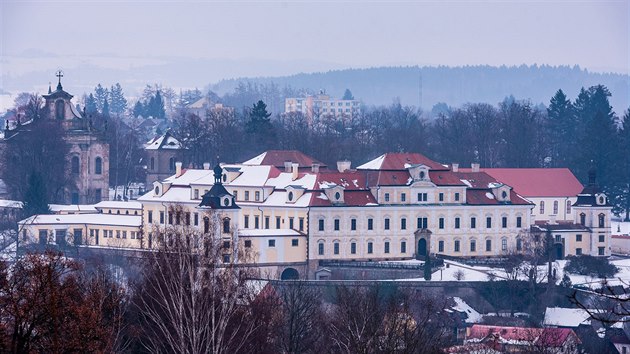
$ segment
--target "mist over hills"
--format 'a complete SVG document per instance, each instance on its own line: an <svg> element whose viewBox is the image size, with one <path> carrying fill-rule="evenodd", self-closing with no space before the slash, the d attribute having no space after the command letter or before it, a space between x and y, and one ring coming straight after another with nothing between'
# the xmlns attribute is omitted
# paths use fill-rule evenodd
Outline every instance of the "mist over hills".
<svg viewBox="0 0 630 354"><path fill-rule="evenodd" d="M332 96L341 97L345 89L349 87L356 99L361 99L366 105L388 105L398 98L403 105L419 106L429 111L436 103L443 102L451 106L458 106L470 102L482 102L495 104L501 101L507 96L512 95L517 99L529 99L535 104L542 103L546 105L555 92L561 88L571 99L575 99L581 88L599 84L607 86L613 95L609 101L619 116L629 107L630 79L628 75L612 73L594 73L580 67L537 65L528 66L522 65L509 67L477 66L449 67L444 66L432 67L383 67L363 69L349 69L312 73L303 73L287 76L243 78L222 80L207 87L220 95L230 92L241 82L249 82L259 84L276 84L281 89L287 86L297 89L324 90Z"/></svg>

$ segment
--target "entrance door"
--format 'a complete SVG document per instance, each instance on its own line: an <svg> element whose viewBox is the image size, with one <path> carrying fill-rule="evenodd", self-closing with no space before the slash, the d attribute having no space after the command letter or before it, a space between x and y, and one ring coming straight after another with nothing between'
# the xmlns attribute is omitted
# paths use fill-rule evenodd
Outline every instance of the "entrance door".
<svg viewBox="0 0 630 354"><path fill-rule="evenodd" d="M417 257L415 258L420 259L424 259L424 258L427 254L427 243L426 239L422 238L420 239L419 239L416 253Z"/></svg>
<svg viewBox="0 0 630 354"><path fill-rule="evenodd" d="M556 260L559 260L564 258L564 245L561 243L554 243L555 251Z"/></svg>

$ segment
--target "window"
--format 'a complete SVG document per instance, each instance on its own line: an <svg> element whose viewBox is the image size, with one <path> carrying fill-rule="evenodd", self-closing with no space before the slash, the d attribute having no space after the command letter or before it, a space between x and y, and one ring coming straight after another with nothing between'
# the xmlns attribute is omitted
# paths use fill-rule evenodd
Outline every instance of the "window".
<svg viewBox="0 0 630 354"><path fill-rule="evenodd" d="M39 243L40 245L44 245L48 243L48 231L44 230L39 230Z"/></svg>
<svg viewBox="0 0 630 354"><path fill-rule="evenodd" d="M407 227L406 222L406 218L401 218L401 225L400 223L401 230L406 230Z"/></svg>
<svg viewBox="0 0 630 354"><path fill-rule="evenodd" d="M540 204L540 211L539 209L540 214L544 214L545 204L544 206L544 201L541 201Z"/></svg>
<svg viewBox="0 0 630 354"><path fill-rule="evenodd" d="M517 251L521 251L522 249L522 240L519 238L517 238L517 242L516 245Z"/></svg>
<svg viewBox="0 0 630 354"><path fill-rule="evenodd" d="M290 229L294 229L294 218L292 217L290 218L289 219L289 227Z"/></svg>
<svg viewBox="0 0 630 354"><path fill-rule="evenodd" d="M334 229L335 231L339 231L340 229L340 220L338 219L334 219Z"/></svg>
<svg viewBox="0 0 630 354"><path fill-rule="evenodd" d="M149 224L153 222L153 211L148 211L148 222Z"/></svg>
<svg viewBox="0 0 630 354"><path fill-rule="evenodd" d="M299 231L303 231L304 229L304 219L305 218L301 217L299 219Z"/></svg>
<svg viewBox="0 0 630 354"><path fill-rule="evenodd" d="M562 238L561 235L555 235L555 241L556 243L560 243L562 242Z"/></svg>
<svg viewBox="0 0 630 354"><path fill-rule="evenodd" d="M71 160L71 170L73 174L79 174L80 172L80 164L79 157L77 156L73 156Z"/></svg>
<svg viewBox="0 0 630 354"><path fill-rule="evenodd" d="M276 243L275 245L275 239L271 239L269 240L268 241L268 247L275 247Z"/></svg>
<svg viewBox="0 0 630 354"><path fill-rule="evenodd" d="M229 249L230 247L230 241L223 241L223 249Z"/></svg>
<svg viewBox="0 0 630 354"><path fill-rule="evenodd" d="M439 193L439 200L440 202L444 201L444 193Z"/></svg>
<svg viewBox="0 0 630 354"><path fill-rule="evenodd" d="M175 224L177 225L180 225L181 218L181 214L178 210L175 215L175 222L176 220Z"/></svg>
<svg viewBox="0 0 630 354"><path fill-rule="evenodd" d="M558 214L558 201L554 201L553 204L553 214L556 215Z"/></svg>
<svg viewBox="0 0 630 354"><path fill-rule="evenodd" d="M259 191L255 191L255 201L260 201L260 193Z"/></svg>
<svg viewBox="0 0 630 354"><path fill-rule="evenodd" d="M487 217L486 220L486 226L487 228L491 228L492 226L492 219L491 217Z"/></svg>
<svg viewBox="0 0 630 354"><path fill-rule="evenodd" d="M155 169L155 158L153 157L151 157L150 162L150 169L153 170Z"/></svg>
<svg viewBox="0 0 630 354"><path fill-rule="evenodd" d="M122 231L122 238L125 239L127 238L127 231Z"/></svg>
<svg viewBox="0 0 630 354"><path fill-rule="evenodd" d="M390 243L389 241L385 241L384 244L384 253L389 254L390 252Z"/></svg>
<svg viewBox="0 0 630 354"><path fill-rule="evenodd" d="M444 219L445 218L441 217L439 219L439 229L444 229Z"/></svg>
<svg viewBox="0 0 630 354"><path fill-rule="evenodd" d="M486 252L490 252L492 249L492 241L489 239L487 239L486 242Z"/></svg>
<svg viewBox="0 0 630 354"><path fill-rule="evenodd" d="M571 202L569 199L566 203L566 210L567 214L571 213Z"/></svg>
<svg viewBox="0 0 630 354"><path fill-rule="evenodd" d="M263 228L268 229L270 228L270 218L269 216L265 216L264 222L265 227Z"/></svg>
<svg viewBox="0 0 630 354"><path fill-rule="evenodd" d="M259 217L257 214L254 218L254 227L255 229L259 229Z"/></svg>
<svg viewBox="0 0 630 354"><path fill-rule="evenodd" d="M384 196L384 198L385 202L389 202L390 201L390 197L389 193L385 193Z"/></svg>
<svg viewBox="0 0 630 354"><path fill-rule="evenodd" d="M351 247L351 254L356 254L356 242L351 242L350 249Z"/></svg>
<svg viewBox="0 0 630 354"><path fill-rule="evenodd" d="M318 222L318 230L320 231L324 231L324 221L323 219L319 219Z"/></svg>
<svg viewBox="0 0 630 354"><path fill-rule="evenodd" d="M233 191L234 200L237 201L238 199L238 191L236 190Z"/></svg>
<svg viewBox="0 0 630 354"><path fill-rule="evenodd" d="M230 261L230 256L229 254L226 254L222 255L223 264L224 263L229 263Z"/></svg>
<svg viewBox="0 0 630 354"><path fill-rule="evenodd" d="M249 215L245 215L244 218L244 228L247 228L245 229L249 228Z"/></svg>
<svg viewBox="0 0 630 354"><path fill-rule="evenodd" d="M580 234L576 234L576 242L581 242L582 240L582 235Z"/></svg>
<svg viewBox="0 0 630 354"><path fill-rule="evenodd" d="M168 212L168 224L171 225L173 224L173 214L172 212Z"/></svg>
<svg viewBox="0 0 630 354"><path fill-rule="evenodd" d="M372 218L368 218L368 221L367 219L368 224L367 229L369 230L373 230L373 220Z"/></svg>
<svg viewBox="0 0 630 354"><path fill-rule="evenodd" d="M502 246L501 244L502 251L507 251L507 238L506 240L505 238L501 240L501 241Z"/></svg>
<svg viewBox="0 0 630 354"><path fill-rule="evenodd" d="M418 193L417 196L418 202L426 202L427 200L427 193Z"/></svg>
<svg viewBox="0 0 630 354"><path fill-rule="evenodd" d="M249 191L245 191L244 194L244 199L245 201L249 201Z"/></svg>
<svg viewBox="0 0 630 354"><path fill-rule="evenodd" d="M324 255L324 243L320 242L318 245L318 255Z"/></svg>
<svg viewBox="0 0 630 354"><path fill-rule="evenodd" d="M281 217L277 216L276 219L276 229L280 229L281 227Z"/></svg>
<svg viewBox="0 0 630 354"><path fill-rule="evenodd" d="M384 221L384 228L385 230L389 230L390 228L390 220L389 218L385 218Z"/></svg>
<svg viewBox="0 0 630 354"><path fill-rule="evenodd" d="M172 156L169 160L169 171L174 171L175 169L175 158L173 157Z"/></svg>
<svg viewBox="0 0 630 354"><path fill-rule="evenodd" d="M427 218L418 218L418 229L424 229L428 228L427 226L429 219Z"/></svg>
<svg viewBox="0 0 630 354"><path fill-rule="evenodd" d="M583 226L585 226L585 221L586 215L583 213L581 213L580 216L580 224Z"/></svg>
<svg viewBox="0 0 630 354"><path fill-rule="evenodd" d="M164 212L162 211L160 211L160 224L164 224Z"/></svg>
<svg viewBox="0 0 630 354"><path fill-rule="evenodd" d="M457 217L453 220L455 221L454 225L455 229L459 229L460 227L460 219L461 218Z"/></svg>
<svg viewBox="0 0 630 354"><path fill-rule="evenodd" d="M603 213L598 215L598 227L601 228L605 227L605 215Z"/></svg>
<svg viewBox="0 0 630 354"><path fill-rule="evenodd" d="M476 217L471 217L470 222L470 227L471 229L475 229L476 227Z"/></svg>
<svg viewBox="0 0 630 354"><path fill-rule="evenodd" d="M401 250L400 252L402 253L406 253L406 241L401 241L400 250Z"/></svg>
<svg viewBox="0 0 630 354"><path fill-rule="evenodd" d="M504 216L502 218L502 228L507 228L507 218L508 217Z"/></svg>
<svg viewBox="0 0 630 354"><path fill-rule="evenodd" d="M599 235L599 242L605 242L605 235Z"/></svg>
<svg viewBox="0 0 630 354"><path fill-rule="evenodd" d="M475 240L471 240L470 243L470 252L476 252L476 242Z"/></svg>
<svg viewBox="0 0 630 354"><path fill-rule="evenodd" d="M576 255L582 255L582 248L576 248Z"/></svg>
<svg viewBox="0 0 630 354"><path fill-rule="evenodd" d="M132 231L130 233L131 239L136 239L136 232Z"/></svg>
<svg viewBox="0 0 630 354"><path fill-rule="evenodd" d="M292 247L296 247L299 246L299 239L292 239L291 244Z"/></svg>
<svg viewBox="0 0 630 354"><path fill-rule="evenodd" d="M518 216L516 219L516 225L518 228L522 227L522 217Z"/></svg>
<svg viewBox="0 0 630 354"><path fill-rule="evenodd" d="M438 243L438 252L444 252L444 241L440 240Z"/></svg>
<svg viewBox="0 0 630 354"><path fill-rule="evenodd" d="M102 159L101 157L97 157L95 160L95 174L99 175L102 174Z"/></svg>
<svg viewBox="0 0 630 354"><path fill-rule="evenodd" d="M372 254L373 252L373 242L368 242L367 247L367 252L368 254Z"/></svg>
<svg viewBox="0 0 630 354"><path fill-rule="evenodd" d="M199 189L194 189L194 199L199 199Z"/></svg>
<svg viewBox="0 0 630 354"><path fill-rule="evenodd" d="M190 224L191 216L190 212L185 212L185 223L188 227Z"/></svg>
<svg viewBox="0 0 630 354"><path fill-rule="evenodd" d="M63 100L57 100L55 103L55 114L57 119L59 120L63 120L65 115L64 111L65 109Z"/></svg>
<svg viewBox="0 0 630 354"><path fill-rule="evenodd" d="M454 252L460 252L460 242L459 240L455 240L454 243Z"/></svg>
<svg viewBox="0 0 630 354"><path fill-rule="evenodd" d="M605 247L598 247L598 255L600 256L604 256L605 254Z"/></svg>
<svg viewBox="0 0 630 354"><path fill-rule="evenodd" d="M335 255L339 255L339 242L334 242L333 245L333 252Z"/></svg>
<svg viewBox="0 0 630 354"><path fill-rule="evenodd" d="M455 201L459 201L460 199L460 193L456 192L455 195Z"/></svg>
<svg viewBox="0 0 630 354"><path fill-rule="evenodd" d="M401 202L405 202L406 200L406 193L401 193Z"/></svg>
<svg viewBox="0 0 630 354"><path fill-rule="evenodd" d="M245 240L244 243L244 247L249 248L251 248L252 243L251 240Z"/></svg>
<svg viewBox="0 0 630 354"><path fill-rule="evenodd" d="M120 238L120 230L116 230L116 238Z"/></svg>
<svg viewBox="0 0 630 354"><path fill-rule="evenodd" d="M351 230L354 231L356 230L356 220L357 219L353 218L351 220Z"/></svg>
<svg viewBox="0 0 630 354"><path fill-rule="evenodd" d="M225 218L224 220L223 218L223 233L230 233L230 220L229 218Z"/></svg>
<svg viewBox="0 0 630 354"><path fill-rule="evenodd" d="M102 189L98 188L100 189L95 189L95 202L99 203L102 199ZM132 191L130 190L129 192L131 193Z"/></svg>

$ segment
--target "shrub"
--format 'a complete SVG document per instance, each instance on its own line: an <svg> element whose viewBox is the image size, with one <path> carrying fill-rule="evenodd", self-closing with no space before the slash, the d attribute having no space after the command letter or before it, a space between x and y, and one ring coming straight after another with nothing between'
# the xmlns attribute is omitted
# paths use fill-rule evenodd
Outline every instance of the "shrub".
<svg viewBox="0 0 630 354"><path fill-rule="evenodd" d="M587 255L583 255L579 256L572 256L568 257L568 261L564 268L564 271L569 273L597 277L602 278L613 277L618 271L617 267L609 263L607 258L596 257Z"/></svg>

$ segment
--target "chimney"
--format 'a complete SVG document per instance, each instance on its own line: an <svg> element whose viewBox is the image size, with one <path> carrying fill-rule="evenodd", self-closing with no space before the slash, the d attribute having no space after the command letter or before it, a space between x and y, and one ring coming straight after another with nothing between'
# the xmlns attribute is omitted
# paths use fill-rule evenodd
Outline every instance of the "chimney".
<svg viewBox="0 0 630 354"><path fill-rule="evenodd" d="M299 164L297 163L292 163L291 167L292 177L292 181L295 181L298 177L298 170Z"/></svg>
<svg viewBox="0 0 630 354"><path fill-rule="evenodd" d="M342 160L337 162L337 167L339 172L344 172L348 170L350 170L351 165L351 161L346 160Z"/></svg>
<svg viewBox="0 0 630 354"><path fill-rule="evenodd" d="M458 172L458 170L459 164L457 163L452 163L452 172Z"/></svg>
<svg viewBox="0 0 630 354"><path fill-rule="evenodd" d="M292 164L292 162L290 161L285 161L284 164L285 172L291 172Z"/></svg>
<svg viewBox="0 0 630 354"><path fill-rule="evenodd" d="M320 165L316 163L313 163L312 166L312 172L314 173L318 173L319 171Z"/></svg>
<svg viewBox="0 0 630 354"><path fill-rule="evenodd" d="M480 164L478 163L473 163L472 162L471 167L472 172L479 172L480 166Z"/></svg>
<svg viewBox="0 0 630 354"><path fill-rule="evenodd" d="M210 168L210 163L208 162L204 162L203 165L203 169L205 170L209 170Z"/></svg>
<svg viewBox="0 0 630 354"><path fill-rule="evenodd" d="M181 176L182 172L182 163L181 161L177 161L176 163L175 161L176 173L176 177L177 177Z"/></svg>

